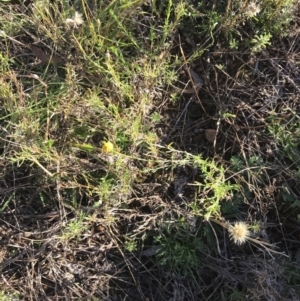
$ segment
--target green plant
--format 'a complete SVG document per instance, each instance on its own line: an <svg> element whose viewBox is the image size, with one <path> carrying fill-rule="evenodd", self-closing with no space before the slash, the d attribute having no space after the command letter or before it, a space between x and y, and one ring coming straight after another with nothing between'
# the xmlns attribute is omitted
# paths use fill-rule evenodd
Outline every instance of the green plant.
<svg viewBox="0 0 300 301"><path fill-rule="evenodd" d="M205 247L201 238L197 237L192 237L186 234L181 227L174 227L173 230L171 226L168 231L165 233L160 234L155 237L155 243L159 244L160 248L158 250L156 255L158 262L162 265L167 266L171 273L174 270L186 276L187 275L191 274L193 269L201 270L201 263L199 259L199 253L201 253Z"/></svg>
<svg viewBox="0 0 300 301"><path fill-rule="evenodd" d="M72 239L79 240L80 237L83 232L87 230L87 227L86 227L84 222L86 217L84 213L80 213L73 221L68 222L64 229L63 228L62 239L68 241L69 241Z"/></svg>
<svg viewBox="0 0 300 301"><path fill-rule="evenodd" d="M237 50L239 45L239 43L237 39L233 37L229 39L229 48L233 50Z"/></svg>
<svg viewBox="0 0 300 301"><path fill-rule="evenodd" d="M250 226L249 224L249 229L255 234L260 232L261 228L261 224L256 220L254 220L254 221Z"/></svg>
<svg viewBox="0 0 300 301"><path fill-rule="evenodd" d="M7 293L4 291L0 291L0 301L16 301L20 300L19 298L19 294L17 293L12 293L14 294Z"/></svg>
<svg viewBox="0 0 300 301"><path fill-rule="evenodd" d="M198 195L193 206L195 213L203 216L207 220L212 216L220 216L220 212L221 206L220 202L231 197L232 192L238 189L238 186L227 181L225 175L225 169L217 164L213 161L204 160L200 155L192 157L193 163L200 169L202 174L203 182L195 182L194 185L198 187ZM202 206L202 209L196 207L199 202Z"/></svg>
<svg viewBox="0 0 300 301"><path fill-rule="evenodd" d="M246 299L244 298L247 298L246 294L243 292L241 292L237 290L232 289L232 290L229 296L228 297L228 301L242 301Z"/></svg>
<svg viewBox="0 0 300 301"><path fill-rule="evenodd" d="M264 33L262 34L255 34L254 38L251 41L252 44L251 48L253 52L259 52L265 48L272 43L270 41L272 37L272 35L268 33Z"/></svg>
<svg viewBox="0 0 300 301"><path fill-rule="evenodd" d="M169 146L168 148L168 152L171 156L170 161L163 161L159 164L162 165L154 170L164 169L170 167L173 169L179 166L192 165L200 171L200 179L189 185L197 187L198 193L191 207L192 207L194 214L202 216L207 220L212 216L220 216L220 205L221 201L229 198L232 194L232 192L238 189L237 185L233 184L226 180L225 171L224 167L214 162L213 160L203 159L201 155L195 155L185 152L178 151ZM145 172L153 171L153 169L148 168Z"/></svg>
<svg viewBox="0 0 300 301"><path fill-rule="evenodd" d="M129 252L133 252L137 250L137 241L131 238L127 237L125 237L125 242L124 246L127 251Z"/></svg>
<svg viewBox="0 0 300 301"><path fill-rule="evenodd" d="M268 119L270 122L268 129L271 135L273 136L275 145L282 153L282 155L287 157L293 162L298 162L300 159L300 154L298 149L299 143L300 134L299 119L295 111L289 112L291 110L287 108L287 118L280 119L276 118L276 114L271 114Z"/></svg>

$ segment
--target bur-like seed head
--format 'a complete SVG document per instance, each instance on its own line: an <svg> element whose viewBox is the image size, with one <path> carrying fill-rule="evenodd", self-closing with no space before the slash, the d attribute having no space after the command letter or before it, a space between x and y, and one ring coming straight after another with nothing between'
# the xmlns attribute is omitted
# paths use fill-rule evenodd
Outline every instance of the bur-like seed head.
<svg viewBox="0 0 300 301"><path fill-rule="evenodd" d="M250 18L252 18L256 16L260 11L260 5L255 2L251 2L247 7L246 11L246 15Z"/></svg>
<svg viewBox="0 0 300 301"><path fill-rule="evenodd" d="M75 14L73 18L75 24L78 26L84 23L83 17L82 14L81 14L77 12L75 12Z"/></svg>
<svg viewBox="0 0 300 301"><path fill-rule="evenodd" d="M83 24L84 22L82 15L83 14L81 14L77 12L76 11L73 18L70 18L66 19L66 24L69 25L73 26L75 28L79 27L78 26Z"/></svg>
<svg viewBox="0 0 300 301"><path fill-rule="evenodd" d="M246 242L250 235L250 233L248 229L248 225L246 223L242 222L236 222L233 226L229 226L229 228L228 229L230 238L235 244L240 245Z"/></svg>

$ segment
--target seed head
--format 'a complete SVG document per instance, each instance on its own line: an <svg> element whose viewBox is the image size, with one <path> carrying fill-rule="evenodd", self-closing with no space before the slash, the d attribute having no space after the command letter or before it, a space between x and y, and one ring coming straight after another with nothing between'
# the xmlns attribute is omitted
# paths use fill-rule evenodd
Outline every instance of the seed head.
<svg viewBox="0 0 300 301"><path fill-rule="evenodd" d="M66 20L66 24L69 25L73 26L75 28L79 27L78 26L83 24L84 22L82 15L83 14L81 14L77 12L76 11L73 18L67 18Z"/></svg>
<svg viewBox="0 0 300 301"><path fill-rule="evenodd" d="M248 18L252 18L256 16L260 11L260 5L255 2L251 2L247 7L246 12L245 12Z"/></svg>
<svg viewBox="0 0 300 301"><path fill-rule="evenodd" d="M233 225L235 226L229 226L228 230L229 232L230 239L234 241L235 244L240 245L246 242L250 235L250 233L248 229L248 225L246 223L242 222L237 222Z"/></svg>

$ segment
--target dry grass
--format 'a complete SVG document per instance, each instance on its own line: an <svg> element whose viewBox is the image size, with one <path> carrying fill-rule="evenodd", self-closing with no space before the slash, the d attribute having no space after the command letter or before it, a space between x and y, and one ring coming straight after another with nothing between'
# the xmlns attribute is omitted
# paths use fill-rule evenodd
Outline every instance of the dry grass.
<svg viewBox="0 0 300 301"><path fill-rule="evenodd" d="M254 1L229 1L225 4L201 0L199 6L191 1L144 2L140 1L86 1L34 2L25 5L11 2L0 4L1 20L0 45L0 128L1 132L0 147L0 271L1 283L0 300L220 300L224 301L253 300L296 300L300 299L299 228L299 157L299 39L298 35L299 9L295 1L263 1L253 15ZM237 225L245 225L241 232Z"/></svg>

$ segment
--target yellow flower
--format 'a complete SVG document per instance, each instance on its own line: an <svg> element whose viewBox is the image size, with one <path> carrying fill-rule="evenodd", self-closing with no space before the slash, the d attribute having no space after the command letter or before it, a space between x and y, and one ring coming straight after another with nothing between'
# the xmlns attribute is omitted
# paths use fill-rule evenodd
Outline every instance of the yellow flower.
<svg viewBox="0 0 300 301"><path fill-rule="evenodd" d="M102 151L105 153L108 153L113 151L114 147L112 143L108 141L109 142L105 142L102 147Z"/></svg>
<svg viewBox="0 0 300 301"><path fill-rule="evenodd" d="M250 235L250 233L248 229L248 225L246 223L242 222L237 222L233 225L235 226L229 226L228 230L229 232L230 239L234 241L234 243L240 245L246 242Z"/></svg>

